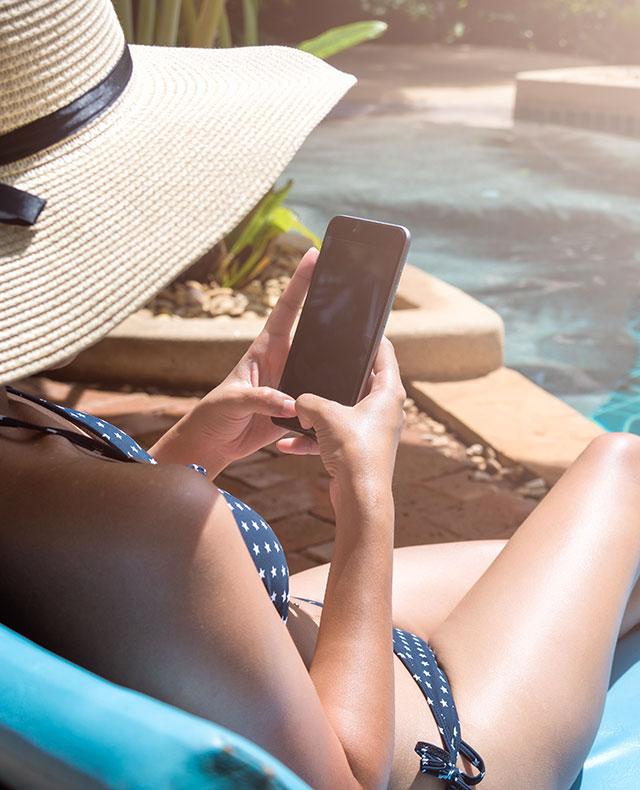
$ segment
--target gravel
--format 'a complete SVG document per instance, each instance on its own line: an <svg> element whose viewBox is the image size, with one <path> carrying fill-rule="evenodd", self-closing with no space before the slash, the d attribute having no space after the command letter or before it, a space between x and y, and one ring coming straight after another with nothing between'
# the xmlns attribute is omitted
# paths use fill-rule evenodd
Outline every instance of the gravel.
<svg viewBox="0 0 640 790"><path fill-rule="evenodd" d="M405 427L418 433L421 439L447 457L458 459L465 462L470 468L470 474L475 481L490 483L503 482L521 496L538 500L542 499L549 490L545 481L540 478L534 478L520 465L512 464L498 458L496 451L492 447L478 443L466 445L454 434L447 430L446 426L420 410L412 399L407 398L404 405L405 417Z"/></svg>

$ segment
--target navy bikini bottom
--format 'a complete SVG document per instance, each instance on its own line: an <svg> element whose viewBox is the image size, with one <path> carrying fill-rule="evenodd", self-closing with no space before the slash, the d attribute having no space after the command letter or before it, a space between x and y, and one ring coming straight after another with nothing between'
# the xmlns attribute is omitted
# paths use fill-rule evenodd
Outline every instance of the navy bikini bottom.
<svg viewBox="0 0 640 790"><path fill-rule="evenodd" d="M479 754L461 738L459 719L448 679L445 673L439 665L433 651L426 641L412 633L393 627L393 651L413 677L425 697L435 719L444 749L428 742L417 742L415 749L420 758L420 771L445 781L447 789L467 790L483 780L485 773L484 762ZM468 775L456 766L459 753L478 771L475 775ZM321 607L322 603L310 599L297 597L296 599Z"/></svg>

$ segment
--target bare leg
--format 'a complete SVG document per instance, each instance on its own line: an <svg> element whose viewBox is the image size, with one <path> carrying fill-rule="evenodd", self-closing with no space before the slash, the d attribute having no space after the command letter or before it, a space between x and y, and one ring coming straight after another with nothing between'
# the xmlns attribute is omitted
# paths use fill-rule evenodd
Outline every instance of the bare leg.
<svg viewBox="0 0 640 790"><path fill-rule="evenodd" d="M475 540L398 548L394 550L393 591L393 625L425 637L432 633L445 620L500 553L506 544L506 540ZM291 595L323 601L329 567L328 563L292 575L290 584Z"/></svg>
<svg viewBox="0 0 640 790"><path fill-rule="evenodd" d="M441 625L470 589L489 567L508 543L504 540L479 540L400 548L394 551L394 624L427 638ZM635 586L627 604L619 635L623 636L640 624L640 581Z"/></svg>
<svg viewBox="0 0 640 790"><path fill-rule="evenodd" d="M488 765L484 788L568 788L578 772L594 737L601 714L616 641L622 628L631 629L639 620L637 583L640 564L640 438L611 434L593 442L520 529L442 625L430 635L430 641L451 680L461 718L464 737L482 753Z"/></svg>
<svg viewBox="0 0 640 790"><path fill-rule="evenodd" d="M507 540L474 540L403 547L394 549L393 608L393 619L394 625L427 638L445 621L473 586L488 569L507 544ZM291 595L323 601L329 565L324 564L295 574L291 578ZM640 581L635 587L629 599L622 622L620 636L624 635L640 624Z"/></svg>
<svg viewBox="0 0 640 790"><path fill-rule="evenodd" d="M612 436L597 440L521 528L528 540L520 539L493 565L507 544L503 541L473 541L396 549L394 557L394 624L430 639L450 674L461 713L463 736L487 758L490 772L482 787L511 788L568 787L573 779L564 776L578 771L597 727L610 670L611 655L618 633L625 634L640 624L640 584L637 580L627 601L627 588L633 584L633 553L640 555L640 442L631 437ZM321 566L292 576L291 586L293 594L322 600L328 566ZM594 616L592 606L607 589L607 614ZM627 587L618 579L607 578L616 575L620 556L627 569ZM585 655L590 669L567 681L582 662ZM557 735L559 726L568 719L568 737ZM481 597L472 589L485 573L478 586ZM485 657L481 668L476 664L480 655ZM514 718L520 729L512 733ZM521 775L513 767L524 764ZM612 548L606 544L613 531ZM631 547L625 562L625 546Z"/></svg>

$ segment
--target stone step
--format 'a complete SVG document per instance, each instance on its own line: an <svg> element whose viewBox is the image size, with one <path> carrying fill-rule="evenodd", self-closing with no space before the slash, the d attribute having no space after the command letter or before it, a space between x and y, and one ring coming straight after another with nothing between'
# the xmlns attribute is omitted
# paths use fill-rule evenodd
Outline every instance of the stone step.
<svg viewBox="0 0 640 790"><path fill-rule="evenodd" d="M412 381L406 388L419 407L445 424L466 442L478 442L493 447L501 460L521 465L550 484L555 483L591 440L604 433L603 429L517 372L506 368L501 368L481 377L458 382L442 382Z"/></svg>

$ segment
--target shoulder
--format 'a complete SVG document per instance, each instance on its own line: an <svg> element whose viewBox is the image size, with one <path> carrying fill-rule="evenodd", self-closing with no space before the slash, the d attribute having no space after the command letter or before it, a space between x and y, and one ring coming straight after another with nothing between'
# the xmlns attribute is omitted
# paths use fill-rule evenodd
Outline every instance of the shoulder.
<svg viewBox="0 0 640 790"><path fill-rule="evenodd" d="M55 525L57 530L75 529L81 525L85 529L107 529L114 538L121 529L130 535L146 528L174 533L180 524L184 528L208 518L213 511L228 519L230 515L222 496L208 480L194 470L181 465L114 462L86 454L70 453L49 458L49 463L22 463L13 470L13 486L7 488L7 497L1 497L0 512L1 520L28 528L46 528L47 524Z"/></svg>

